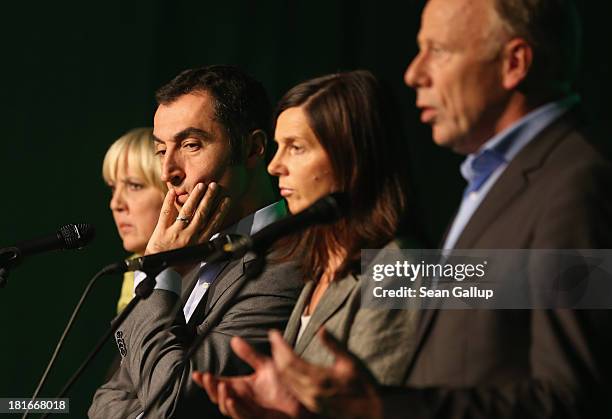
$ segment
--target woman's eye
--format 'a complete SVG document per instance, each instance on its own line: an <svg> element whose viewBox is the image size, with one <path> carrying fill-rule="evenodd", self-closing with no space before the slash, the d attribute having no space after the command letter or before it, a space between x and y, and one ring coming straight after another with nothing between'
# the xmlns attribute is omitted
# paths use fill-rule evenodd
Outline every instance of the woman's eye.
<svg viewBox="0 0 612 419"><path fill-rule="evenodd" d="M296 144L292 144L290 145L289 146L289 150L293 153L300 153L304 151L304 147L300 145Z"/></svg>
<svg viewBox="0 0 612 419"><path fill-rule="evenodd" d="M140 190L144 188L144 185L139 183L133 182L128 182L127 185L128 189L133 191Z"/></svg>

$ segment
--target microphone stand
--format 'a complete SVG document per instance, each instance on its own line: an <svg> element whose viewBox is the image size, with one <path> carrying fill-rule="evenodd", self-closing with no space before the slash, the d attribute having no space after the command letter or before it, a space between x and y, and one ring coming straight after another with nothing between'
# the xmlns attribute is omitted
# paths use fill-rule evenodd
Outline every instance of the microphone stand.
<svg viewBox="0 0 612 419"><path fill-rule="evenodd" d="M55 398L63 398L70 389L82 374L86 368L109 340L109 339L141 300L148 298L153 291L156 283L155 278L157 274L147 273L146 278L135 288L135 296L124 309L111 323L110 327L98 342L94 348L58 394ZM49 413L46 413L42 418L48 417Z"/></svg>
<svg viewBox="0 0 612 419"><path fill-rule="evenodd" d="M94 275L87 285L73 311L56 345L55 349L35 390L31 398L31 402L35 401L46 382L48 376L55 363L55 362L72 327L82 307L84 302L89 295L94 286L100 278L112 272L108 265ZM29 413L27 409L21 419L26 419Z"/></svg>
<svg viewBox="0 0 612 419"><path fill-rule="evenodd" d="M55 398L60 398L67 394L70 389L82 374L86 368L116 331L140 301L149 297L153 291L156 284L155 277L167 266L163 265L143 270L146 275L145 279L136 287L134 297L123 310L111 323L110 327L84 361ZM218 250L208 255L209 257L204 256L205 260L210 263L220 261L230 257L230 253L220 250ZM116 264L106 266L102 271L115 272ZM186 303L187 295L179 307L181 307ZM41 417L46 418L51 413L47 413ZM223 236L225 240L229 240L229 236ZM194 281L198 280L197 276Z"/></svg>

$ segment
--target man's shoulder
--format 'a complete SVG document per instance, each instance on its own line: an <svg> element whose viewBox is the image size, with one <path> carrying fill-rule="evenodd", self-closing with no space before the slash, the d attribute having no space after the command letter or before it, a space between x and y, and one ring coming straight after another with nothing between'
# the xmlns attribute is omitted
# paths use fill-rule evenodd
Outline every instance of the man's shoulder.
<svg viewBox="0 0 612 419"><path fill-rule="evenodd" d="M279 292L297 295L303 286L303 276L300 263L296 260L280 260L275 257L276 251L272 251L262 255L256 255L252 253L248 253L243 257L237 260L231 261L220 274L215 284L213 291L222 289L235 283L242 281L247 281L247 282L240 293L267 292Z"/></svg>
<svg viewBox="0 0 612 419"><path fill-rule="evenodd" d="M594 147L571 117L567 116L553 123L543 131L519 153L499 179L475 213L475 217L466 227L457 243L457 247L496 248L527 248L531 247L550 248L596 248L607 242L594 232L598 229L607 230L612 206L612 167L607 159Z"/></svg>
<svg viewBox="0 0 612 419"><path fill-rule="evenodd" d="M549 151L544 158L542 176L547 180L551 187L557 187L561 191L567 192L585 190L582 188L599 184L609 184L612 179L612 162L594 146L593 140L578 127L573 127L557 138L545 138L541 140L552 142Z"/></svg>
<svg viewBox="0 0 612 419"><path fill-rule="evenodd" d="M552 123L533 139L515 158L511 164L514 170L508 170L508 176L525 175L533 188L544 184L551 187L558 186L565 189L569 186L594 180L608 178L612 173L612 165L609 159L595 147L593 139L589 137L575 112L570 112Z"/></svg>
<svg viewBox="0 0 612 419"><path fill-rule="evenodd" d="M562 116L557 120L553 122L539 134L533 142L533 149L539 150L545 154L547 163L552 165L556 165L560 164L576 166L585 165L610 165L609 161L595 146L595 139L588 132L584 123L579 115L579 110L570 110L567 114Z"/></svg>

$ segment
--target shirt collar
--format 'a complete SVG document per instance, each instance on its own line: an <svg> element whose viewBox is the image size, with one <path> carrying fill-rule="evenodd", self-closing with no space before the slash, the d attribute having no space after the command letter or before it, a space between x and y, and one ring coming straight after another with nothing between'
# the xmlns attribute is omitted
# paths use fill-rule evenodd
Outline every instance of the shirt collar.
<svg viewBox="0 0 612 419"><path fill-rule="evenodd" d="M284 217L287 213L286 205L284 199L271 204L243 218L238 222L212 237L214 238L221 234L252 235L268 225Z"/></svg>
<svg viewBox="0 0 612 419"><path fill-rule="evenodd" d="M258 210L254 213L250 214L231 226L218 233L213 235L210 240L214 240L220 235L230 235L234 234L239 235L252 235L268 225L284 217L287 213L287 209L284 200L280 200L267 206ZM201 266L205 265L206 262L202 262Z"/></svg>
<svg viewBox="0 0 612 419"><path fill-rule="evenodd" d="M570 108L580 101L579 96L574 94L558 101L548 103L537 108L526 115L509 127L494 136L490 139L476 152L468 155L461 165L460 170L463 177L469 182L476 176L472 166L474 160L488 150L497 154L507 163L509 162L530 142L546 127L562 115Z"/></svg>

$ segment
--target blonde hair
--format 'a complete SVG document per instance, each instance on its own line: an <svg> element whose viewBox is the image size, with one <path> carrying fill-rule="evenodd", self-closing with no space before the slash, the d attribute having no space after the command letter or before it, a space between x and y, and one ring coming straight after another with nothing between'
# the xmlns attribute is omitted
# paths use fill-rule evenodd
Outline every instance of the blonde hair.
<svg viewBox="0 0 612 419"><path fill-rule="evenodd" d="M107 183L112 184L116 182L117 172L118 166L126 161L128 166L137 171L147 185L155 187L164 193L167 191L167 186L161 179L161 167L160 162L155 155L155 150L152 132L152 128L136 128L129 131L114 142L107 151L103 161L102 172L102 176Z"/></svg>

